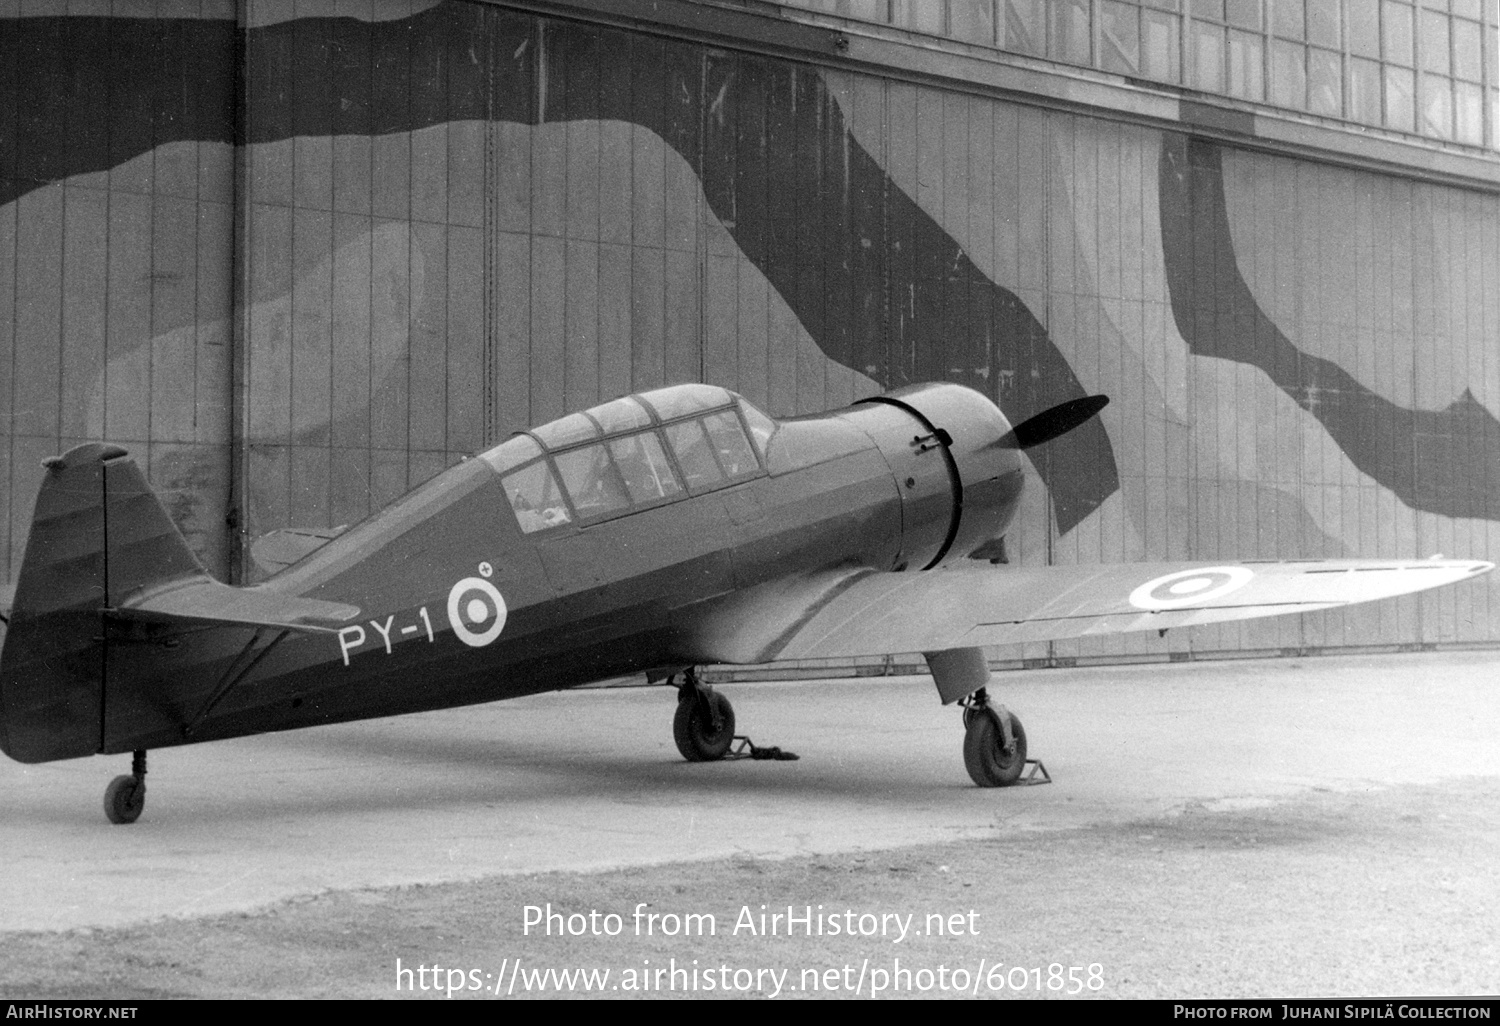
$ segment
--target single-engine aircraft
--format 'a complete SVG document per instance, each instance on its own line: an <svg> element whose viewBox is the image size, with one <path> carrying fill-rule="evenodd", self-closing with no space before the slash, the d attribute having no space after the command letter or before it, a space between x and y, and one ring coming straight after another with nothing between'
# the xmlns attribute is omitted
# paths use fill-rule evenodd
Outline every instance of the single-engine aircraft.
<svg viewBox="0 0 1500 1026"><path fill-rule="evenodd" d="M279 570L262 583L236 588L209 577L126 450L108 443L84 444L44 461L45 472L0 655L0 749L26 764L132 751L132 771L109 784L104 807L113 823L133 822L143 810L148 749L510 698L638 673L679 687L673 738L686 760L722 759L736 738L731 704L696 673L701 665L924 652L942 702L963 705L965 767L980 787L1015 783L1028 757L1021 720L991 698L983 646L1208 623L1328 608L1453 583L1493 569L1481 560L1336 560L1024 567L1005 563L1004 538L1023 489L1022 454L1085 422L1109 401L1101 395L1072 400L1013 427L987 397L951 383L911 385L825 414L774 420L726 388L690 383L624 397L523 432L435 477L348 531L281 531L261 552Z"/></svg>

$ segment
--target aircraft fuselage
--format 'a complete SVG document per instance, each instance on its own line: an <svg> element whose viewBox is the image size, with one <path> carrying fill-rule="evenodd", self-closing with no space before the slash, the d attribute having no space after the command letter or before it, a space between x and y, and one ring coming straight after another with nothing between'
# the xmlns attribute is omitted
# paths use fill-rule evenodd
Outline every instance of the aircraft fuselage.
<svg viewBox="0 0 1500 1026"><path fill-rule="evenodd" d="M960 558L1005 531L1019 500L1023 478L1018 451L997 443L1010 428L994 404L971 390L941 383L910 388L824 415L774 423L730 393L717 410L709 403L610 432L610 406L597 408L596 435L568 438L569 417L452 468L254 590L357 605L361 615L336 631L313 632L236 626L189 629L106 620L102 752L120 752L496 700L703 661L685 624L715 600L791 577L839 568L919 572ZM546 498L546 475L567 485L567 498ZM754 454L730 437L737 422Z"/></svg>

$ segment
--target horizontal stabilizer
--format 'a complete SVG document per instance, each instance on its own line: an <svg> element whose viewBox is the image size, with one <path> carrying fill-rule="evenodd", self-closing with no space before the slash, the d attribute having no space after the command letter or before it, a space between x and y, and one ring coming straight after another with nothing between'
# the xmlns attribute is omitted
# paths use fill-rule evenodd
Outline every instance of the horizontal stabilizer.
<svg viewBox="0 0 1500 1026"><path fill-rule="evenodd" d="M298 631L333 632L360 614L357 606L283 594L257 587L237 588L205 577L128 598L112 611L115 616L145 620L198 622L207 624L281 627Z"/></svg>

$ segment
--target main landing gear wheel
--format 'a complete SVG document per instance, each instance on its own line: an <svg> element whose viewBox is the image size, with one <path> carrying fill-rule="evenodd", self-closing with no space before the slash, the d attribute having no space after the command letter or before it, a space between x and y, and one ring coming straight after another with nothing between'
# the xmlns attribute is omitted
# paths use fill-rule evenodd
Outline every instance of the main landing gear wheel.
<svg viewBox="0 0 1500 1026"><path fill-rule="evenodd" d="M116 824L126 824L135 822L143 812L145 798L146 752L136 751L132 761L132 774L116 776L109 784L104 795L104 810L110 822Z"/></svg>
<svg viewBox="0 0 1500 1026"><path fill-rule="evenodd" d="M1019 780L1027 760L1027 743L1024 728L1020 720L1012 714L1001 712L989 707L965 709L964 717L966 725L964 747L964 762L972 779L979 787L996 787L1013 785ZM1009 748L1005 747L1003 730L999 720L1001 715L1008 715L1011 727L1012 743Z"/></svg>
<svg viewBox="0 0 1500 1026"><path fill-rule="evenodd" d="M735 719L732 705L723 695L689 677L688 683L682 686L673 725L674 742L685 759L691 762L703 762L720 760L727 754L734 739Z"/></svg>

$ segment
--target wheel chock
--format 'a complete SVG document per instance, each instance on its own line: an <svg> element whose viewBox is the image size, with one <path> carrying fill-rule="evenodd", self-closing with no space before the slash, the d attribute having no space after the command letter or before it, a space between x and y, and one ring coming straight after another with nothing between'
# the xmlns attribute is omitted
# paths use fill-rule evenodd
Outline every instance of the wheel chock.
<svg viewBox="0 0 1500 1026"><path fill-rule="evenodd" d="M1017 780L1014 786L1025 786L1047 784L1053 781L1041 760L1033 759L1027 759L1025 764L1028 768L1024 775Z"/></svg>
<svg viewBox="0 0 1500 1026"><path fill-rule="evenodd" d="M747 735L735 735L730 751L724 756L724 760L750 759L784 761L797 761L799 756L775 746L762 747L754 745Z"/></svg>

